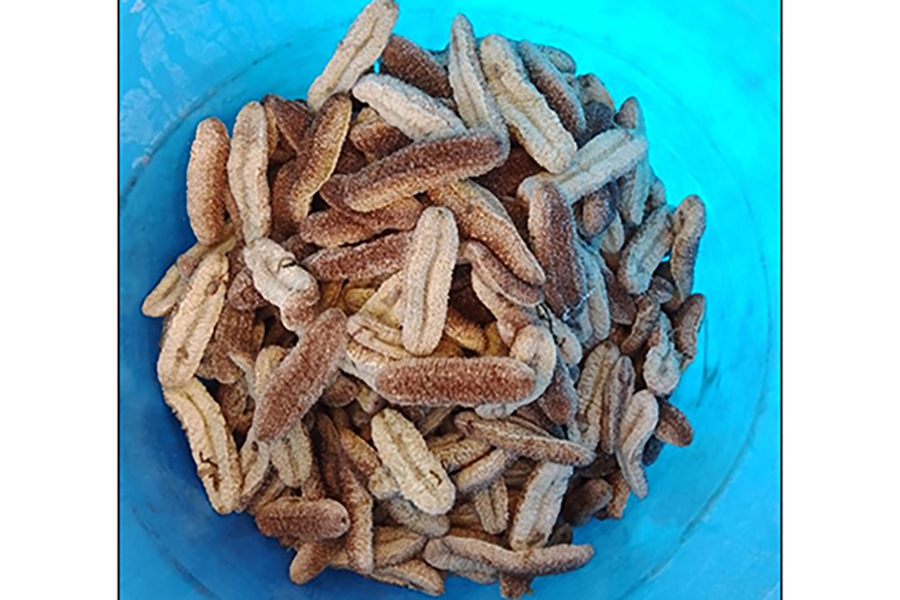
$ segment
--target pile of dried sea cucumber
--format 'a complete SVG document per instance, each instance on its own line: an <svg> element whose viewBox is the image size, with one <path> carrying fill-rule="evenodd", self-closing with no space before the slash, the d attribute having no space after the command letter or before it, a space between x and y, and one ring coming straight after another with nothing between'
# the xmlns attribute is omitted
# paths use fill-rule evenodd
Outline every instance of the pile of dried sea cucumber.
<svg viewBox="0 0 900 600"><path fill-rule="evenodd" d="M392 0L373 0L356 19L303 102L269 96L242 107L230 137L222 122L212 117L198 124L187 173L187 212L198 243L179 257L143 304L145 315L165 318L157 370L165 399L186 431L199 476L217 513L244 511L254 515L260 531L297 550L289 571L292 581L302 585L330 566L385 582L440 596L448 573L499 586L503 598L521 598L534 577L578 569L594 555L591 545L572 545L572 527L596 518L621 518L629 495L647 495L645 470L665 444L689 445L692 427L669 399L695 354L706 299L692 292L694 264L705 223L704 203L690 195L673 210L650 166L642 110L634 97L616 107L602 82L593 74L576 75L575 61L563 50L491 34L479 40L462 14L453 21L448 49L433 53L392 32L399 10Z"/></svg>

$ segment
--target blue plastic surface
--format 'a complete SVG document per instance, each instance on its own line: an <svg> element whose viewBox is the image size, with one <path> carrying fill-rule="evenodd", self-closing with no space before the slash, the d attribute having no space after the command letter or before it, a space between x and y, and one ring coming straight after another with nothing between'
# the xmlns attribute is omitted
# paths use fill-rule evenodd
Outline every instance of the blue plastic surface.
<svg viewBox="0 0 900 600"><path fill-rule="evenodd" d="M666 184L670 203L696 191L708 204L708 228L702 243L695 288L709 298L700 354L683 379L674 399L695 425L694 443L686 449L666 448L648 474L651 493L643 502L631 498L623 521L595 521L576 531L576 542L593 542L597 551L592 563L578 572L535 580L536 598L576 596L609 600L727 598L735 600L780 597L780 19L778 2L742 0L681 2L643 0L575 2L403 1L397 31L427 47L444 48L453 14L466 12L479 35L491 32L562 46L577 58L579 72L597 72L618 102L635 94L645 110L653 167ZM230 127L241 104L269 93L301 97L364 2L128 0L121 3L120 176L120 449L121 589L123 598L243 598L417 598L415 593L370 582L349 573L329 572L302 588L291 584L286 575L292 554L258 534L249 515L217 516L208 505L177 421L164 404L154 375L161 321L142 317L139 303L179 253L193 243L184 206L184 175L194 127L204 117L218 115ZM454 578L447 583L448 598L498 598L498 590Z"/></svg>

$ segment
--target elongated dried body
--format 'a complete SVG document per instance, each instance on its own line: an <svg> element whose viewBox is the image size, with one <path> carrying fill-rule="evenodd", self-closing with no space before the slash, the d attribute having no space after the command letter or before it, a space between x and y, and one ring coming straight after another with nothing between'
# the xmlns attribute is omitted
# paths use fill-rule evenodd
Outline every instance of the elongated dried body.
<svg viewBox="0 0 900 600"><path fill-rule="evenodd" d="M453 93L448 76L447 69L436 60L431 52L423 49L410 40L398 35L392 35L387 45L381 55L380 72L391 75L421 89L427 94L440 98L450 97Z"/></svg>
<svg viewBox="0 0 900 600"><path fill-rule="evenodd" d="M665 443L681 447L687 446L692 442L693 436L693 428L685 415L677 408L666 400L658 399L658 420L656 428L654 432L654 436Z"/></svg>
<svg viewBox="0 0 900 600"><path fill-rule="evenodd" d="M616 123L622 127L632 130L640 134L645 134L645 125L642 110L636 97L632 96L623 101L615 117Z"/></svg>
<svg viewBox="0 0 900 600"><path fill-rule="evenodd" d="M614 219L619 205L619 190L617 182L612 182L596 191L588 194L580 199L582 205L581 214L581 220L578 224L580 233L588 240L604 232Z"/></svg>
<svg viewBox="0 0 900 600"><path fill-rule="evenodd" d="M633 324L636 316L637 309L635 300L629 293L623 284L610 269L602 259L599 264L607 293L610 319L613 323L621 325L629 325Z"/></svg>
<svg viewBox="0 0 900 600"><path fill-rule="evenodd" d="M349 516L349 523L344 544L350 565L356 572L365 574L373 572L374 566L374 548L373 499L364 485L343 458L337 461L339 471L337 475L340 486L340 494Z"/></svg>
<svg viewBox="0 0 900 600"><path fill-rule="evenodd" d="M525 495L519 504L510 529L509 538L510 547L516 550L523 550L527 548L539 548L545 544L557 519L572 471L572 467L546 462L538 466L531 475L525 487Z"/></svg>
<svg viewBox="0 0 900 600"><path fill-rule="evenodd" d="M624 512L631 490L621 471L617 471L606 478L612 489L612 497L608 505L597 514L608 516L609 518L622 519Z"/></svg>
<svg viewBox="0 0 900 600"><path fill-rule="evenodd" d="M455 555L473 562L491 567L503 572L526 576L543 575L565 572L579 568L588 562L593 556L593 548L588 545L559 545L546 548L536 548L520 551L509 550L477 539L447 536L443 538L431 540L426 547L426 557L444 554Z"/></svg>
<svg viewBox="0 0 900 600"><path fill-rule="evenodd" d="M645 390L633 395L624 408L619 425L619 435L616 447L616 455L619 463L622 468L622 473L633 493L640 498L644 498L647 494L648 490L642 462L644 447L656 428L658 420L658 403L651 392Z"/></svg>
<svg viewBox="0 0 900 600"><path fill-rule="evenodd" d="M166 402L173 411L187 433L193 459L197 466L197 473L206 491L211 504L217 513L226 514L236 510L239 501L242 479L240 465L234 443L218 405L197 379L193 379L178 390L164 390L163 394Z"/></svg>
<svg viewBox="0 0 900 600"><path fill-rule="evenodd" d="M606 107L610 112L610 119L615 111L615 103L607 89L601 80L593 73L576 76L577 90L580 98L583 104L597 103Z"/></svg>
<svg viewBox="0 0 900 600"><path fill-rule="evenodd" d="M538 317L534 311L514 303L481 279L477 272L472 272L471 277L472 289L476 297L490 312L496 319L499 334L503 344L508 346L512 344L519 330L527 326L538 323Z"/></svg>
<svg viewBox="0 0 900 600"><path fill-rule="evenodd" d="M431 207L424 211L415 230L406 255L403 276L404 313L402 327L403 346L413 354L423 356L433 353L439 342L445 326L451 281L459 244L457 229L453 214L445 208Z"/></svg>
<svg viewBox="0 0 900 600"><path fill-rule="evenodd" d="M345 94L339 94L329 98L322 106L312 123L301 148L301 154L303 161L298 167L289 192L290 215L295 225L308 215L314 195L335 171L349 128L352 111L351 99Z"/></svg>
<svg viewBox="0 0 900 600"><path fill-rule="evenodd" d="M706 229L706 207L697 195L691 195L684 199L676 210L672 218L674 235L672 245L671 270L675 287L675 295L672 301L676 306L680 305L692 292L695 264L699 247L700 239Z"/></svg>
<svg viewBox="0 0 900 600"><path fill-rule="evenodd" d="M577 148L573 137L563 126L558 116L549 106L545 98L528 79L524 66L514 47L503 37L491 34L481 42L481 59L488 86L495 99L505 121L518 140L538 163L552 173L559 173L565 170L575 155Z"/></svg>
<svg viewBox="0 0 900 600"><path fill-rule="evenodd" d="M244 249L244 258L252 274L254 286L267 301L279 307L282 321L289 330L296 331L308 324L310 309L315 306L320 297L318 284L312 276L298 264L294 254L267 238L260 238Z"/></svg>
<svg viewBox="0 0 900 600"><path fill-rule="evenodd" d="M392 0L372 0L356 18L341 41L322 74L315 79L309 89L307 96L310 107L317 111L331 94L349 91L361 75L372 66L387 45L399 11L397 4Z"/></svg>
<svg viewBox="0 0 900 600"><path fill-rule="evenodd" d="M460 438L447 443L435 444L429 443L429 447L445 469L450 473L457 471L487 454L492 449L491 445L484 441L472 438L464 439Z"/></svg>
<svg viewBox="0 0 900 600"><path fill-rule="evenodd" d="M187 280L183 277L177 264L173 264L166 272L163 277L143 301L141 309L142 314L149 317L162 317L167 315L173 310L184 294L187 288Z"/></svg>
<svg viewBox="0 0 900 600"><path fill-rule="evenodd" d="M270 461L270 449L267 443L259 442L251 431L240 450L239 458L241 472L243 476L239 503L237 509L242 512L248 511L254 502L265 488L274 479Z"/></svg>
<svg viewBox="0 0 900 600"><path fill-rule="evenodd" d="M247 243L268 236L271 226L270 190L266 176L268 161L268 127L265 111L260 103L253 101L244 106L239 113L234 124L230 153L227 164L228 178L231 191L237 210L243 238Z"/></svg>
<svg viewBox="0 0 900 600"><path fill-rule="evenodd" d="M509 518L507 488L503 478L498 478L488 487L475 493L473 501L482 526L487 533L499 534L506 530Z"/></svg>
<svg viewBox="0 0 900 600"><path fill-rule="evenodd" d="M376 450L371 447L366 441L349 429L341 427L338 432L342 449L352 467L362 476L367 479L371 477L382 465L381 461Z"/></svg>
<svg viewBox="0 0 900 600"><path fill-rule="evenodd" d="M279 437L303 417L336 373L339 360L346 350L346 317L338 309L330 309L317 318L294 348L285 358L274 372L259 401L254 419L254 426L259 439L263 441Z"/></svg>
<svg viewBox="0 0 900 600"><path fill-rule="evenodd" d="M395 127L412 140L419 140L434 136L448 135L465 132L466 127L456 114L439 101L418 88L388 75L380 74L370 74L361 78L353 88L353 96L373 107L387 123Z"/></svg>
<svg viewBox="0 0 900 600"><path fill-rule="evenodd" d="M436 204L447 208L453 212L462 235L480 242L493 252L497 257L514 275L529 285L542 285L546 278L542 267L518 232L503 205L486 189L473 182L461 181L430 189L428 193L429 199Z"/></svg>
<svg viewBox="0 0 900 600"><path fill-rule="evenodd" d="M702 294L692 294L684 300L672 320L673 330L673 340L675 348L682 356L681 369L686 369L695 358L698 350L698 336L705 312L706 300Z"/></svg>
<svg viewBox="0 0 900 600"><path fill-rule="evenodd" d="M231 194L229 186L227 165L230 145L226 126L217 118L206 118L198 124L187 170L187 210L192 230L198 241L207 245L213 245L223 240L226 233L225 221L226 197Z"/></svg>
<svg viewBox="0 0 900 600"><path fill-rule="evenodd" d="M557 47L545 44L534 44L539 51L546 56L549 61L561 72L565 74L572 74L576 72L576 64L575 60L569 53L562 49Z"/></svg>
<svg viewBox="0 0 900 600"><path fill-rule="evenodd" d="M621 413L634 392L636 376L631 359L626 356L622 356L617 359L604 383L600 407L599 434L600 447L604 453L613 453L616 446L621 440L620 434Z"/></svg>
<svg viewBox="0 0 900 600"><path fill-rule="evenodd" d="M214 334L206 348L197 372L198 376L209 379L213 379L226 384L234 384L244 375L238 363L242 361L246 364L254 360L262 344L265 326L255 324L253 312L239 311L226 302L221 310Z"/></svg>
<svg viewBox="0 0 900 600"><path fill-rule="evenodd" d="M323 187L321 192L325 198L336 197L355 210L366 212L382 208L401 198L420 193L444 184L486 173L502 162L502 149L497 139L489 133L475 131L444 138L424 140L409 145L365 167L352 175L331 178Z"/></svg>
<svg viewBox="0 0 900 600"><path fill-rule="evenodd" d="M649 390L658 396L665 397L672 393L677 385L681 375L681 366L684 360L674 345L672 338L672 325L663 312L648 341L648 349L643 366L643 376Z"/></svg>
<svg viewBox="0 0 900 600"><path fill-rule="evenodd" d="M595 454L576 443L554 438L541 429L527 424L522 420L512 418L492 420L480 418L471 413L460 413L454 422L468 435L487 442L493 446L505 449L520 456L562 464L582 466L592 463Z"/></svg>
<svg viewBox="0 0 900 600"><path fill-rule="evenodd" d="M635 321L628 336L622 341L621 348L622 352L631 356L635 356L643 347L659 319L661 311L660 305L647 296L640 296L636 302L637 310L635 317Z"/></svg>
<svg viewBox="0 0 900 600"><path fill-rule="evenodd" d="M572 423L578 408L578 398L573 379L560 359L555 367L550 385L538 399L537 402L543 412L552 422L560 425Z"/></svg>
<svg viewBox="0 0 900 600"><path fill-rule="evenodd" d="M426 543L428 538L404 527L375 526L373 539L375 567L377 568L401 563L411 559L420 554Z"/></svg>
<svg viewBox="0 0 900 600"><path fill-rule="evenodd" d="M487 564L483 561L466 557L461 553L454 553L448 545L443 542L442 539L433 540L426 544L423 554L424 561L435 567L473 580L480 583L491 583L497 580L498 572L496 568ZM461 539L470 539L467 535L460 535L458 531L451 537ZM486 543L492 543L486 540L482 540Z"/></svg>
<svg viewBox="0 0 900 600"><path fill-rule="evenodd" d="M502 143L504 158L509 150L509 134L498 105L488 86L478 54L477 43L471 24L465 16L460 14L455 17L452 24L448 60L449 81L459 113L466 125L471 128L484 127L492 131Z"/></svg>
<svg viewBox="0 0 900 600"><path fill-rule="evenodd" d="M517 47L518 52L528 73L530 81L542 94L550 107L559 117L565 128L574 136L578 136L586 127L585 117L582 105L575 91L566 81L562 73L548 56L537 46L526 40L519 43Z"/></svg>
<svg viewBox="0 0 900 600"><path fill-rule="evenodd" d="M405 562L394 565L377 568L372 572L371 577L375 580L425 593L432 596L441 596L444 592L444 582L442 574L420 559L412 559Z"/></svg>
<svg viewBox="0 0 900 600"><path fill-rule="evenodd" d="M278 473L280 479L288 486L294 488L300 487L310 476L314 459L312 451L312 445L307 430L302 422L298 422L282 437L272 442L270 459L273 466Z"/></svg>
<svg viewBox="0 0 900 600"><path fill-rule="evenodd" d="M187 383L196 372L208 343L211 338L225 299L228 262L223 254L211 253L205 257L192 275L183 297L179 303L163 337L157 367L158 378L163 387L177 388Z"/></svg>
<svg viewBox="0 0 900 600"><path fill-rule="evenodd" d="M416 506L427 514L438 515L446 513L453 504L455 497L455 490L447 474L436 457L431 453L422 437L412 424L397 411L385 408L372 419L372 438L380 457L398 483L401 493Z"/></svg>
<svg viewBox="0 0 900 600"><path fill-rule="evenodd" d="M610 311L610 302L605 279L601 265L602 258L587 250L583 245L579 243L578 248L579 257L584 268L588 293L585 315L590 329L590 334L583 339L583 349L587 353L609 336L611 330L612 322Z"/></svg>
<svg viewBox="0 0 900 600"><path fill-rule="evenodd" d="M366 213L354 211L344 206L339 206L310 214L297 225L299 233L305 242L328 248L332 248L366 241L379 234L391 230L406 231L414 228L423 209L422 205L413 198L403 198L382 209Z"/></svg>
<svg viewBox="0 0 900 600"><path fill-rule="evenodd" d="M633 294L639 294L645 292L648 288L654 271L672 247L673 237L671 225L671 218L666 207L662 207L650 215L631 238L623 250L620 264L617 273L617 277L627 291Z"/></svg>
<svg viewBox="0 0 900 600"><path fill-rule="evenodd" d="M412 237L408 232L391 234L354 246L323 249L303 260L301 264L320 280L331 281L338 281L346 279L364 279L393 274L402 268L407 250Z"/></svg>
<svg viewBox="0 0 900 600"><path fill-rule="evenodd" d="M611 181L627 173L647 156L647 143L645 137L633 137L626 130L614 128L597 135L577 151L568 167L550 178L558 185L564 197L571 204L586 195L600 189Z"/></svg>
<svg viewBox="0 0 900 600"><path fill-rule="evenodd" d="M349 518L346 510L340 503L329 499L310 501L295 497L286 497L272 502L261 508L255 515L256 525L264 535L271 536L290 535L299 543L324 539L337 538L345 533L349 526Z"/></svg>
<svg viewBox="0 0 900 600"><path fill-rule="evenodd" d="M289 576L291 581L299 585L307 583L316 577L326 568L336 552L340 549L341 544L340 540L332 539L299 544L295 545L297 552L290 565Z"/></svg>
<svg viewBox="0 0 900 600"><path fill-rule="evenodd" d="M490 286L493 290L513 302L525 306L534 306L543 301L544 296L540 287L527 284L514 275L487 247L477 241L465 241L460 248L460 257L472 264L473 270L483 282Z"/></svg>
<svg viewBox="0 0 900 600"><path fill-rule="evenodd" d="M586 359L577 387L578 397L578 406L577 419L581 432L581 443L594 450L600 440L601 418L604 411L604 388L610 373L614 367L621 354L620 350L614 343L607 341L597 346Z"/></svg>
<svg viewBox="0 0 900 600"><path fill-rule="evenodd" d="M419 358L400 361L385 366L377 375L375 385L377 391L393 403L435 406L447 404L472 407L485 403L514 403L528 396L536 385L534 370L514 359L499 357L479 357L475 358Z"/></svg>
<svg viewBox="0 0 900 600"><path fill-rule="evenodd" d="M304 152L303 144L307 131L314 119L314 114L303 102L287 100L277 95L269 94L262 99L262 104L266 112L268 122L275 125L277 132L295 155Z"/></svg>
<svg viewBox="0 0 900 600"><path fill-rule="evenodd" d="M453 481L457 489L458 494L465 496L487 488L497 480L515 459L515 455L506 450L497 448L457 472L453 477Z"/></svg>
<svg viewBox="0 0 900 600"><path fill-rule="evenodd" d="M514 403L487 403L476 407L476 413L481 417L498 418L507 416L520 407L529 404L537 399L547 388L550 384L557 360L557 349L553 336L546 327L530 325L518 331L510 349L510 357L522 362L533 370L535 377L535 385L529 394Z"/></svg>
<svg viewBox="0 0 900 600"><path fill-rule="evenodd" d="M625 225L632 227L639 226L643 220L648 197L652 174L647 157L639 161L634 168L618 179L617 183L620 193L618 204L619 211Z"/></svg>
<svg viewBox="0 0 900 600"><path fill-rule="evenodd" d="M547 182L540 182L533 185L526 182L519 189L530 204L528 226L533 248L548 278L544 288L547 302L557 315L565 321L581 311L588 296L586 276L575 246L577 233L572 212L555 185Z"/></svg>
<svg viewBox="0 0 900 600"><path fill-rule="evenodd" d="M448 515L430 515L420 510L407 500L400 498L388 499L385 504L391 517L400 524L416 532L431 538L443 536L450 529L450 521Z"/></svg>

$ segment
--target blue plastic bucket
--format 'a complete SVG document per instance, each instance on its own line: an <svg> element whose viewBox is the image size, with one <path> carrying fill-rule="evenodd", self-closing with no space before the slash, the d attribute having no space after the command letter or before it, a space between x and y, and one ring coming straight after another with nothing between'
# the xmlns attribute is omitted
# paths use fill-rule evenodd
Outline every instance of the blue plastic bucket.
<svg viewBox="0 0 900 600"><path fill-rule="evenodd" d="M780 282L780 22L778 2L632 0L620 2L423 2L402 0L397 31L426 47L444 48L453 15L465 11L479 35L493 32L564 47L577 59L579 72L597 72L618 102L635 94L645 111L653 168L666 184L670 203L696 191L708 205L708 228L702 243L695 288L709 299L699 354L673 399L695 425L694 443L686 449L667 448L648 472L651 494L641 502L632 497L622 521L595 521L576 531L576 541L595 544L595 559L581 571L534 581L535 597L637 598L772 598L780 596ZM328 572L302 588L287 579L291 553L258 533L249 515L217 516L208 505L179 424L164 403L154 374L161 322L140 315L140 302L176 257L193 242L186 215L184 174L195 125L206 116L219 116L230 127L240 106L267 93L301 97L364 2L129 0L121 4L120 177L120 459L121 580L122 598L415 598L415 593L371 582L347 572ZM498 598L498 590L452 577L447 584L448 598Z"/></svg>

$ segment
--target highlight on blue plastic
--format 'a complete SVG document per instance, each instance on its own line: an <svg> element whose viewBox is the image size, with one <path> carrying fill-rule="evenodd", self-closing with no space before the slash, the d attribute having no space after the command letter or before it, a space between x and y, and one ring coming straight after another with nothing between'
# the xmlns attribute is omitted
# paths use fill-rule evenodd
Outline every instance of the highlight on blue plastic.
<svg viewBox="0 0 900 600"><path fill-rule="evenodd" d="M726 598L730 600L780 598L780 17L778 1L715 0L521 1L402 1L397 31L426 47L444 48L454 14L466 12L480 36L490 32L557 45L575 56L580 72L597 72L618 102L635 94L645 111L652 165L666 185L670 204L696 192L708 203L708 226L701 248L695 288L708 296L698 359L686 373L674 399L695 425L694 443L686 449L668 448L648 471L650 494L645 500L630 499L623 521L594 521L576 531L575 541L594 543L597 553L587 567L574 573L535 580L535 598L668 599ZM185 211L185 169L195 125L213 114L231 126L240 106L267 93L302 97L364 1L242 0L123 0L120 9L120 579L122 598L312 599L317 598L416 598L416 593L371 582L349 573L328 571L307 586L295 586L287 579L291 553L257 532L249 515L216 516L208 504L177 421L162 400L154 372L161 322L140 315L140 302L179 253L193 243ZM499 590L452 577L447 583L447 598L494 599Z"/></svg>

